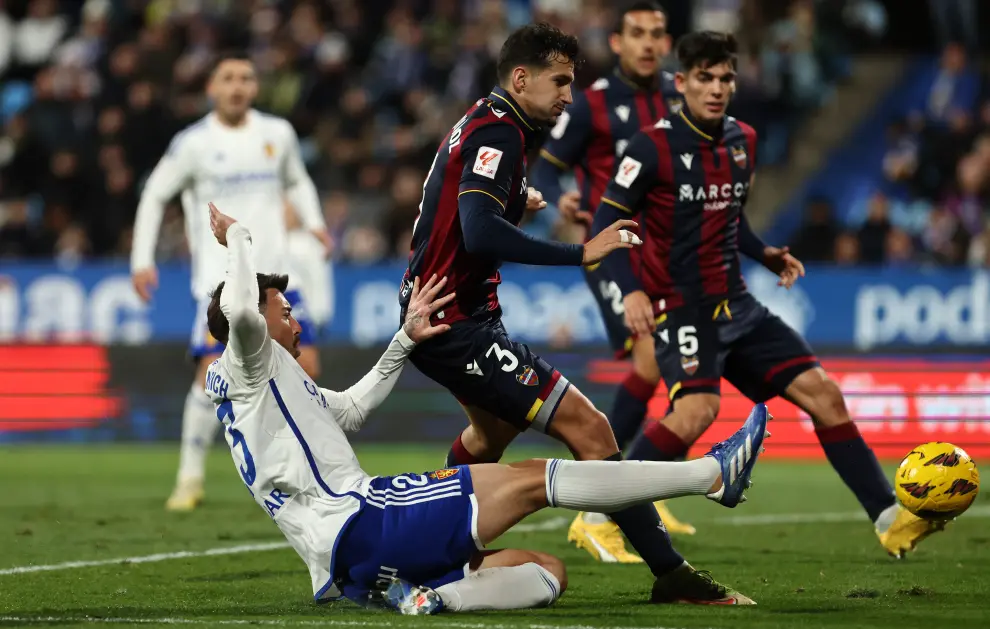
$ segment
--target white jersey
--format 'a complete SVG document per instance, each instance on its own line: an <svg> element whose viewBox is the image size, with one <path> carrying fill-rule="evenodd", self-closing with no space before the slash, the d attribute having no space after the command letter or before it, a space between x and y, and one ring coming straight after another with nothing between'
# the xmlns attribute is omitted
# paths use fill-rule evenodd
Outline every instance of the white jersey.
<svg viewBox="0 0 990 629"><path fill-rule="evenodd" d="M197 299L209 295L223 278L225 254L210 232L207 203L214 202L221 211L241 222L255 235L255 268L264 273L287 273L288 245L284 212L285 200L290 199L306 229L325 229L318 195L301 159L297 136L287 120L250 110L240 127L225 126L213 112L174 136L168 150L149 177L142 194L135 222L131 261L132 271L153 267L155 247L165 204L181 192L184 210L187 214L186 225L192 259L192 292Z"/></svg>
<svg viewBox="0 0 990 629"><path fill-rule="evenodd" d="M374 369L348 390L339 393L317 387L289 352L270 338L264 316L258 312L259 291L252 262L251 234L237 222L227 232L229 262L220 306L230 325L230 337L223 354L208 368L206 391L216 405L236 467L260 507L270 516L308 567L316 599L340 597L331 573L335 544L345 525L363 505L371 479L361 468L344 432L358 430L369 413L388 395L414 345L401 329ZM283 307L270 301L266 308Z"/></svg>

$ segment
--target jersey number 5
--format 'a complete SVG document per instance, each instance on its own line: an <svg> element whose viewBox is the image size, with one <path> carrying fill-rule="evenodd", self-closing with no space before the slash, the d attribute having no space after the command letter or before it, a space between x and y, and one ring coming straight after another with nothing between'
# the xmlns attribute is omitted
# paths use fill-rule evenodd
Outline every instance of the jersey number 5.
<svg viewBox="0 0 990 629"><path fill-rule="evenodd" d="M235 418L233 413L232 404L229 400L224 400L217 408L217 417L224 425L228 433L232 439L232 448L240 447L242 452L243 465L239 466L239 470L243 480L248 487L249 491L256 479L256 469L253 457L250 452L243 434L239 430L231 428Z"/></svg>
<svg viewBox="0 0 990 629"><path fill-rule="evenodd" d="M677 333L677 340L680 352L683 356L692 356L698 353L699 346L696 327L691 325L678 328ZM665 344L669 344L669 329L663 329L659 335L661 339Z"/></svg>

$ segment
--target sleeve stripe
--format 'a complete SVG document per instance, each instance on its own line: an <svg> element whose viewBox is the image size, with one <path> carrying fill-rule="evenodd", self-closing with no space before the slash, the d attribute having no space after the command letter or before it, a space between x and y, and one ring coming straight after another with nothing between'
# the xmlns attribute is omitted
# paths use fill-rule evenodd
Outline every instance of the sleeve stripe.
<svg viewBox="0 0 990 629"><path fill-rule="evenodd" d="M570 167L565 163L561 160L550 153L545 149L540 149L540 156L559 168L563 170L568 170Z"/></svg>
<svg viewBox="0 0 990 629"><path fill-rule="evenodd" d="M613 206L625 212L630 214L634 214L633 210L617 202L611 200L603 196L601 197L601 201L608 204Z"/></svg>
<svg viewBox="0 0 990 629"><path fill-rule="evenodd" d="M504 211L505 207L505 203L492 194L486 191L478 189L467 189L469 190L464 190L459 193L458 196L459 197L464 194L471 192L476 192L484 194L497 201Z"/></svg>

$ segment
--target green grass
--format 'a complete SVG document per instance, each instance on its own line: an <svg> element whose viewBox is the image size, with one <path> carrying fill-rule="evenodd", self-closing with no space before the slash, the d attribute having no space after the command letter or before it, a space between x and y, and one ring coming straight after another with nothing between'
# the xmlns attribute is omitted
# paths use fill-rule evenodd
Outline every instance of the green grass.
<svg viewBox="0 0 990 629"><path fill-rule="evenodd" d="M769 462L758 464L749 502L732 512L699 497L672 502L673 511L698 526L698 536L674 540L687 559L759 601L756 608L657 607L644 604L652 579L644 567L602 565L567 544L564 530L508 534L495 545L540 549L564 557L570 572L570 589L553 609L413 619L359 609L346 601L320 607L312 603L309 577L302 563L290 549L277 550L0 575L0 626L94 626L96 619L134 619L153 627L156 619L192 619L200 627L225 620L364 626L543 627L706 627L718 629L843 627L876 628L921 626L933 622L973 627L990 626L990 612L985 591L990 579L990 510L984 500L904 562L887 558L865 519L851 520L859 505L825 465ZM193 514L166 514L161 506L171 487L177 454L173 447L23 447L0 449L0 570L23 566L132 557L282 540L278 530L248 496L224 450L217 448L210 460L207 503ZM358 453L368 472L380 474L429 469L444 457L440 449L364 447ZM761 514L830 514L835 521L777 524L753 522ZM531 520L558 519L568 513L548 511ZM519 450L513 459L535 453Z"/></svg>

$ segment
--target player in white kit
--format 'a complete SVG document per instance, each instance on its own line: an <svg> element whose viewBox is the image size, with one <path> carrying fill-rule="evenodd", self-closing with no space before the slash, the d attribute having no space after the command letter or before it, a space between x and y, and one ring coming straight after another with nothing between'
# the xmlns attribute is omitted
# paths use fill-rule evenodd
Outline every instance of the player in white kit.
<svg viewBox="0 0 990 629"><path fill-rule="evenodd" d="M288 281L285 276L255 273L253 232L210 205L210 224L217 241L228 248L225 280L215 290L207 313L211 333L227 347L210 366L205 381L238 471L258 505L272 519L308 567L316 601L345 597L362 604L380 602L407 614L536 607L552 604L566 589L566 573L561 560L541 552L484 548L525 517L547 506L608 513L634 505L685 495L704 495L730 508L740 502L766 435L766 405L758 405L740 430L701 458L684 462L530 460L509 465L484 464L376 478L363 471L344 433L356 431L391 391L414 344L450 330L448 325L431 326L430 316L455 298L453 294L435 300L447 281L434 276L422 286L416 277L405 321L374 368L356 384L342 393L319 388L298 364L300 328L283 293ZM753 601L711 581L698 578L698 589L708 583L739 605Z"/></svg>
<svg viewBox="0 0 990 629"><path fill-rule="evenodd" d="M165 205L181 192L192 266L192 292L196 307L189 354L198 363L196 376L185 400L182 424L182 440L176 486L165 507L182 512L196 507L202 499L206 457L219 427L210 402L200 386L207 367L223 349L208 331L205 318L210 293L221 279L224 252L211 235L203 210L210 199L224 202L231 213L256 233L255 263L258 268L271 273L287 273L288 236L283 209L286 200L291 203L304 227L326 245L329 241L318 195L301 159L297 137L289 122L251 109L258 87L253 65L245 56L225 55L217 63L209 79L208 92L214 106L212 112L177 135L144 186L135 221L131 263L133 285L142 299L149 302L159 280L155 266L155 249ZM296 290L285 293L295 306L304 329L302 364L314 379L319 374L319 363L309 324L302 315L304 308Z"/></svg>

